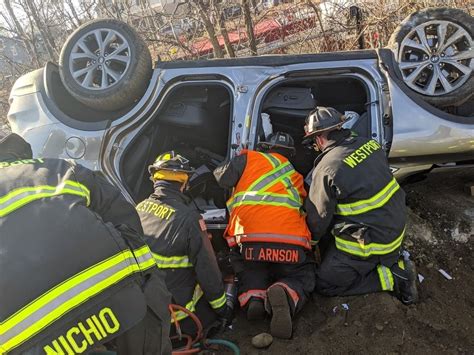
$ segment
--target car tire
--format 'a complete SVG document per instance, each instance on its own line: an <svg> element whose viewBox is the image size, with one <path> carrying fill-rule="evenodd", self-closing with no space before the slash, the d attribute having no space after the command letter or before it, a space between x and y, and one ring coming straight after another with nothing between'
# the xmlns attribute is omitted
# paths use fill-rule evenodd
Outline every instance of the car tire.
<svg viewBox="0 0 474 355"><path fill-rule="evenodd" d="M393 33L389 41L389 46L394 52L402 78L407 86L421 96L425 101L438 107L457 106L469 100L474 94L474 53L473 49L474 29L474 18L461 10L449 8L429 8L413 13L403 20Z"/></svg>
<svg viewBox="0 0 474 355"><path fill-rule="evenodd" d="M90 107L98 110L109 111L119 110L130 106L142 97L148 86L152 73L151 55L145 43L133 29L125 23L114 19L102 19L91 21L81 26L68 37L62 49L59 61L60 75L64 85L71 95L79 101Z"/></svg>

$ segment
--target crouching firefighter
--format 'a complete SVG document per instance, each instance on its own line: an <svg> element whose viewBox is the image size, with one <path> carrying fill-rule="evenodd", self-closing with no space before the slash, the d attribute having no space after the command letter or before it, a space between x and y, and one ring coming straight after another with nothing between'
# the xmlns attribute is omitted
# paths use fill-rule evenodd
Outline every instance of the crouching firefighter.
<svg viewBox="0 0 474 355"><path fill-rule="evenodd" d="M159 268L166 272L166 284L172 295L172 302L181 306L196 314L203 324L205 331L230 320L232 311L227 305L222 278L211 244L208 238L204 221L189 198L183 193L194 170L190 167L188 159L172 151L158 156L153 165L148 168L154 185L154 191L149 198L138 204L137 210L141 219L146 240L154 255ZM189 335L196 334L196 329L194 323L185 312L179 311L174 314L172 321L178 320L182 332Z"/></svg>
<svg viewBox="0 0 474 355"><path fill-rule="evenodd" d="M406 219L405 194L391 173L384 150L376 141L356 136L346 129L341 129L345 119L342 114L333 108L318 107L307 116L305 130L307 136L321 153L316 159L308 199L306 200L307 222L315 239L322 239L321 243L327 246L323 255L322 263L317 271L316 289L321 294L331 296L355 295L381 291L394 291L395 295L405 304L411 304L417 300L417 293L415 281L416 273L413 262L400 257L400 251L404 236Z"/></svg>
<svg viewBox="0 0 474 355"><path fill-rule="evenodd" d="M272 316L270 327L272 335L282 338L290 338L292 334L292 318L303 306L314 287L314 274L315 266L311 251L311 237L302 208L303 201L306 196L301 175L295 171L288 159L295 151L292 137L287 134L278 132L269 136L267 140L258 144L258 151L244 150L230 161L224 163L215 170L214 175L222 188L234 188L233 194L227 203L230 214L230 219L225 234L228 244L235 251L233 265L239 279L239 301L242 308L246 310L248 320L263 319L267 311Z"/></svg>
<svg viewBox="0 0 474 355"><path fill-rule="evenodd" d="M164 283L164 276L157 267L150 250L141 237L142 230L138 216L133 206L124 199L119 191L97 174L72 162L59 159L32 159L31 145L13 133L0 142L0 354L64 354L87 353L99 345L114 341L114 349L120 354L170 354L168 304L170 296Z"/></svg>

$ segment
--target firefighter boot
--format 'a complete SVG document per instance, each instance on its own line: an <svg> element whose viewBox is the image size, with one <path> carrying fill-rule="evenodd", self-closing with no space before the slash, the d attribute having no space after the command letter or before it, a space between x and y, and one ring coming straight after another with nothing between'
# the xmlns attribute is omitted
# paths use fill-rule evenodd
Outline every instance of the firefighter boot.
<svg viewBox="0 0 474 355"><path fill-rule="evenodd" d="M288 297L285 290L282 286L276 285L270 288L267 293L268 297L268 305L271 309L272 319L271 317L270 331L272 335L278 338L286 339L290 339L292 334L292 323L291 308L289 302Z"/></svg>
<svg viewBox="0 0 474 355"><path fill-rule="evenodd" d="M396 296L402 303L406 305L410 305L416 303L418 299L418 293L416 283L417 273L415 265L413 261L409 260L401 260L391 268L392 273L394 277L394 292Z"/></svg>
<svg viewBox="0 0 474 355"><path fill-rule="evenodd" d="M247 319L250 321L259 320L263 320L265 317L266 313L263 300L253 297L249 300L249 302L247 310Z"/></svg>

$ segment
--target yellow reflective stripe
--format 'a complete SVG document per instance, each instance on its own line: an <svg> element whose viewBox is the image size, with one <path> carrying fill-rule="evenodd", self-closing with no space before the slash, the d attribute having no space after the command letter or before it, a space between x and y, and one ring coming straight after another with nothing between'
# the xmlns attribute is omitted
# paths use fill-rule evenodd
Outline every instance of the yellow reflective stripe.
<svg viewBox="0 0 474 355"><path fill-rule="evenodd" d="M384 188L375 195L368 199L358 201L353 203L347 204L338 204L336 207L336 214L341 215L358 215L383 206L390 200L394 193L398 191L400 187L394 177Z"/></svg>
<svg viewBox="0 0 474 355"><path fill-rule="evenodd" d="M299 202L295 201L285 194L271 193L270 192L262 193L243 192L235 195L231 202L228 204L228 208L231 212L233 208L244 205L265 205L282 206L299 210L301 208L301 204Z"/></svg>
<svg viewBox="0 0 474 355"><path fill-rule="evenodd" d="M132 252L128 250L119 253L73 276L39 297L29 304L18 311L0 324L0 342L5 350L9 351L33 336L65 314L109 287L140 269L134 261L134 256Z"/></svg>
<svg viewBox="0 0 474 355"><path fill-rule="evenodd" d="M261 153L263 152L258 152L261 156L268 160L268 161L272 166L273 168L278 167L276 166L280 164L280 161L269 154Z"/></svg>
<svg viewBox="0 0 474 355"><path fill-rule="evenodd" d="M140 248L133 251L134 255L137 260L139 269L143 271L149 268L157 266L157 264L155 258L147 244L145 245Z"/></svg>
<svg viewBox="0 0 474 355"><path fill-rule="evenodd" d="M217 309L222 307L222 306L226 304L226 294L224 293L223 292L222 296L217 299L214 300L209 302L209 303L213 309Z"/></svg>
<svg viewBox="0 0 474 355"><path fill-rule="evenodd" d="M381 286L382 286L382 290L387 291L393 291L394 283L393 277L392 273L390 269L382 265L377 265L377 270Z"/></svg>
<svg viewBox="0 0 474 355"><path fill-rule="evenodd" d="M159 268L186 268L193 267L192 263L189 260L188 256L164 256L159 254L153 253L153 255Z"/></svg>
<svg viewBox="0 0 474 355"><path fill-rule="evenodd" d="M398 262L398 266L401 268L399 269L405 270L405 264L403 259L399 259Z"/></svg>
<svg viewBox="0 0 474 355"><path fill-rule="evenodd" d="M195 309L198 302L203 295L203 292L198 284L195 288L192 299L185 306L185 308L191 312L195 312ZM189 316L188 315L187 313L181 311L177 311L176 313L175 311L176 319L179 321ZM174 320L172 316L171 321L171 323L174 323Z"/></svg>
<svg viewBox="0 0 474 355"><path fill-rule="evenodd" d="M372 255L381 255L388 254L394 251L401 246L405 231L405 227L401 234L395 240L388 244L372 243L365 245L357 242L349 241L337 236L335 236L336 247L340 250L355 255L363 257L368 257Z"/></svg>
<svg viewBox="0 0 474 355"><path fill-rule="evenodd" d="M42 198L47 198L65 194L77 195L86 199L86 205L90 206L90 192L87 187L79 183L70 180L66 180L62 184L55 186L43 185L39 186L18 188L10 192L6 195L0 198L0 218L29 203Z"/></svg>

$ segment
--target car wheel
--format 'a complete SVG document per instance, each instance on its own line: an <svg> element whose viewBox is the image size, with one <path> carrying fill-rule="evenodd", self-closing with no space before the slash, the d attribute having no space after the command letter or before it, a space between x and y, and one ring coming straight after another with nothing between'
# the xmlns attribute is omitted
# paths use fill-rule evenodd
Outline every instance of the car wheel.
<svg viewBox="0 0 474 355"><path fill-rule="evenodd" d="M474 30L474 21L473 17L458 9L444 8L429 8L410 15L402 21L390 38L389 45L394 51L402 77L407 86L422 96L424 100L437 106L460 105L474 95L474 48L473 44Z"/></svg>
<svg viewBox="0 0 474 355"><path fill-rule="evenodd" d="M151 56L146 44L131 27L120 21L112 19L103 19L91 21L81 26L69 36L62 49L59 62L60 66L60 73L63 84L73 97L94 109L110 111L121 109L131 105L143 95L148 85L152 72Z"/></svg>

